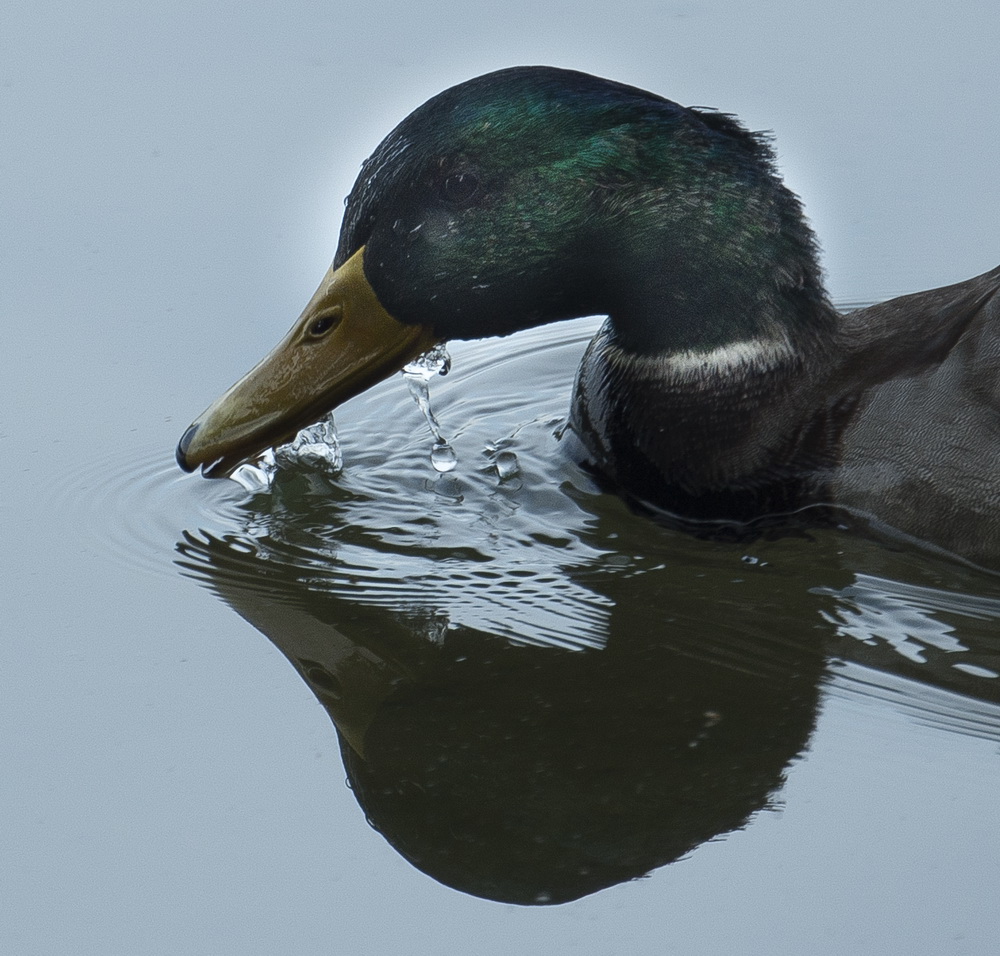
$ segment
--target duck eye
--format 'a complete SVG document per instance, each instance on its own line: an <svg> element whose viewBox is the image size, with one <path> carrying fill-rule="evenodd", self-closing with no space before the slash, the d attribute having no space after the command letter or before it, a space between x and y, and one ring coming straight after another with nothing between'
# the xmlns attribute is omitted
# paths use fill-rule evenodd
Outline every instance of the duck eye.
<svg viewBox="0 0 1000 956"><path fill-rule="evenodd" d="M319 338L323 336L339 322L341 315L339 309L320 316L313 320L307 329L307 335L311 338Z"/></svg>
<svg viewBox="0 0 1000 956"><path fill-rule="evenodd" d="M451 173L443 182L441 191L444 199L450 203L459 205L468 203L476 194L479 188L479 180L475 173L468 171Z"/></svg>

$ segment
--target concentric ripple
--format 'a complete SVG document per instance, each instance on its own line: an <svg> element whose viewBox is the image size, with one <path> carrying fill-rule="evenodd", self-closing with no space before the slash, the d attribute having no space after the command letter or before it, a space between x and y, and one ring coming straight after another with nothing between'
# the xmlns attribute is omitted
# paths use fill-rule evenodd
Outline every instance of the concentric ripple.
<svg viewBox="0 0 1000 956"><path fill-rule="evenodd" d="M236 516L236 505L244 494L231 482L210 483L194 481L178 469L170 447L133 448L134 455L110 465L103 461L93 461L83 467L56 475L51 491L51 507L67 515L67 526L84 536L88 547L107 554L124 565L154 573L174 574L171 555L179 528L193 521L215 526Z"/></svg>
<svg viewBox="0 0 1000 956"><path fill-rule="evenodd" d="M574 373L598 320L587 320L525 332L498 343L452 343L453 369L429 380L430 406L458 462L443 473L431 461L437 442L404 382L396 376L337 410L345 468L338 476L286 468L269 489L252 493L231 481L207 481L178 471L169 445L139 448L116 468L96 464L61 479L54 502L89 541L121 562L153 573L185 573L231 602L235 591L267 594L282 603L326 602L322 613L370 628L397 627L431 641L443 640L453 628L481 631L514 642L577 650L604 647L616 628L642 626L669 635L704 633L704 655L752 671L764 670L773 643L806 640L854 668L840 669L833 685L899 705L904 695L888 686L902 679L920 699L919 682L988 702L1000 701L1000 588L995 577L953 567L928 555L833 531L744 545L701 541L657 525L597 488L578 466L565 425ZM994 733L995 715L976 706L971 715L929 696L921 718L967 733Z"/></svg>

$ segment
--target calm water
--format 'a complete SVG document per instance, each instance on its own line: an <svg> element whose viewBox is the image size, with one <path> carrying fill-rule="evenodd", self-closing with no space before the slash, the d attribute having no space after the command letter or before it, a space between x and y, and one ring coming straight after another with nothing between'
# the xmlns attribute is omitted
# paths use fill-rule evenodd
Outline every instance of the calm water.
<svg viewBox="0 0 1000 956"><path fill-rule="evenodd" d="M432 12L370 7L302 2L269 11L40 3L7 25L0 83L7 135L0 140L0 302L4 317L3 615L0 673L0 952L16 954L511 954L993 955L1000 937L1000 578L857 529L735 544L696 541L632 514L573 465L562 430L574 368L596 321L585 320L492 343L456 344L453 372L430 383L434 410L460 461L447 475L430 467L431 437L403 382L396 377L337 412L347 469L336 479L288 473L265 495L179 473L171 451L189 420L278 340L311 293L333 252L342 199L362 158L403 114L446 84L513 62L548 62L614 76L689 103L719 106L777 132L780 157L825 243L831 288L839 300L869 299L963 279L998 263L996 154L995 3L803 12L794 3L646 5L612 18L597 4L577 11L439 4Z"/></svg>

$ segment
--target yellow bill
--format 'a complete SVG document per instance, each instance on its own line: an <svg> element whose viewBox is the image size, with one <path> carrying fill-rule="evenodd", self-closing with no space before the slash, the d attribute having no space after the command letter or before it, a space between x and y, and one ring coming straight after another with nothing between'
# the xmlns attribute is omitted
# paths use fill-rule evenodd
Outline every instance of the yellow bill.
<svg viewBox="0 0 1000 956"><path fill-rule="evenodd" d="M330 410L382 380L440 342L427 326L402 324L385 311L363 273L363 247L338 269L331 268L299 319L278 346L252 370L211 405L185 432L177 448L177 462L188 472L200 466L207 477L226 477L240 464L265 449L288 441L302 428L318 420Z"/></svg>

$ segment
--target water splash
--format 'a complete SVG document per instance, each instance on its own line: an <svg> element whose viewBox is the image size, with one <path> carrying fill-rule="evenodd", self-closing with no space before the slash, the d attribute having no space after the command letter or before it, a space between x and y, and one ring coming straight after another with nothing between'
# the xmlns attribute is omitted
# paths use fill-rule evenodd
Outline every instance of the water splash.
<svg viewBox="0 0 1000 956"><path fill-rule="evenodd" d="M504 447L510 439L504 439L497 443L487 441L484 452L501 483L509 482L518 477L521 471L519 460L514 452Z"/></svg>
<svg viewBox="0 0 1000 956"><path fill-rule="evenodd" d="M314 472L329 476L337 476L343 469L343 454L336 431L334 415L331 411L318 422L299 431L291 442L266 450L255 460L242 465L229 476L252 494L270 489L277 474L283 469L295 469Z"/></svg>
<svg viewBox="0 0 1000 956"><path fill-rule="evenodd" d="M278 469L275 460L274 449L268 448L257 458L250 462L244 463L234 470L229 477L251 494L269 490L272 484Z"/></svg>
<svg viewBox="0 0 1000 956"><path fill-rule="evenodd" d="M334 416L332 412L314 424L300 431L292 442L276 448L274 454L276 464L279 468L294 467L320 472L329 475L338 475L343 469L343 456L336 430Z"/></svg>
<svg viewBox="0 0 1000 956"><path fill-rule="evenodd" d="M513 478L519 475L520 471L520 466L516 454L510 451L501 451L496 456L494 463L498 476L501 481L505 481Z"/></svg>
<svg viewBox="0 0 1000 956"><path fill-rule="evenodd" d="M446 473L455 469L458 461L456 453L444 435L430 405L429 382L435 375L446 375L451 367L451 358L444 344L439 344L404 367L401 373L430 430L434 440L430 456L432 466L438 473Z"/></svg>

